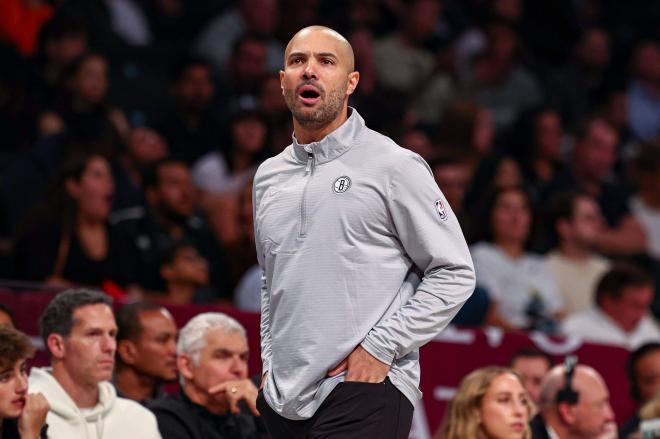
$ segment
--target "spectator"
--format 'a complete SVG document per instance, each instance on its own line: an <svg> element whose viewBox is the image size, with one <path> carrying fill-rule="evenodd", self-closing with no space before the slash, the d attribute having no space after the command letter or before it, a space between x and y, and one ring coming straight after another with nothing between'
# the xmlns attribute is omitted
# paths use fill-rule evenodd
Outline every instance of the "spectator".
<svg viewBox="0 0 660 439"><path fill-rule="evenodd" d="M532 328L550 331L554 330L554 321L560 317L563 307L563 302L554 279L544 266L541 256L525 251L525 244L530 234L532 219L529 200L525 192L517 186L494 192L482 220L487 223L482 229L487 232L485 240L472 246L471 251L477 278L477 284L487 289L495 303L493 312L489 318L489 323L509 329Z"/></svg>
<svg viewBox="0 0 660 439"><path fill-rule="evenodd" d="M544 188L555 176L558 171L565 167L562 161L564 135L561 120L557 112L549 107L541 107L523 113L512 130L512 152L519 161L524 178L537 202Z"/></svg>
<svg viewBox="0 0 660 439"><path fill-rule="evenodd" d="M648 239L648 254L654 259L660 263L660 141L645 144L633 160L631 166L632 175L637 187L637 193L630 199L630 208L633 216L642 226Z"/></svg>
<svg viewBox="0 0 660 439"><path fill-rule="evenodd" d="M646 342L660 340L660 329L653 319L650 314L650 305L654 295L654 288L651 278L644 272L634 266L621 263L614 266L600 279L595 292L595 304L588 310L569 315L562 323L561 332L567 335L575 335L590 341L621 346L630 349L634 349Z"/></svg>
<svg viewBox="0 0 660 439"><path fill-rule="evenodd" d="M437 0L414 0L402 12L401 23L398 30L377 42L374 48L374 62L379 83L384 88L399 91L412 98L416 121L429 124L435 123L451 100L455 92L455 87L450 77L436 69L436 61L432 52L425 46L434 35L441 12L441 3Z"/></svg>
<svg viewBox="0 0 660 439"><path fill-rule="evenodd" d="M472 372L463 379L455 395L449 403L441 430L436 434L435 439L460 439L473 438L496 439L500 438L515 439L527 439L531 438L528 424L533 410L526 391L518 375L509 369L498 367L486 367Z"/></svg>
<svg viewBox="0 0 660 439"><path fill-rule="evenodd" d="M117 336L116 367L114 377L114 382L118 396L134 400L144 405L150 401L164 395L162 387L162 383L173 382L177 379L176 351L177 327L171 314L162 306L146 302L135 302L122 306L115 314L118 329Z"/></svg>
<svg viewBox="0 0 660 439"><path fill-rule="evenodd" d="M434 155L434 148L428 135L420 125L409 129L402 133L399 139L399 143L405 148L410 150L418 154L427 161Z"/></svg>
<svg viewBox="0 0 660 439"><path fill-rule="evenodd" d="M18 233L15 243L15 275L20 279L42 281L51 285L69 285L74 283L97 286L108 280L127 286L133 282L133 272L130 257L123 240L116 238L116 232L108 223L114 189L114 184L109 164L104 157L97 155L74 157L65 165L50 197L25 223Z"/></svg>
<svg viewBox="0 0 660 439"><path fill-rule="evenodd" d="M63 72L59 89L59 96L55 97L52 109L42 114L38 122L39 133L43 137L57 134L67 131L80 130L88 133L92 136L100 136L106 129L114 129L124 141L128 139L130 127L126 118L122 111L110 105L107 101L107 92L109 84L108 75L108 61L98 53L88 53L82 55L70 63Z"/></svg>
<svg viewBox="0 0 660 439"><path fill-rule="evenodd" d="M208 303L214 302L216 298L209 286L209 264L198 252L195 247L185 242L177 242L170 248L166 249L161 257L160 274L164 282L164 296L157 296L160 300L175 304Z"/></svg>
<svg viewBox="0 0 660 439"><path fill-rule="evenodd" d="M267 69L271 72L276 72L281 68L284 57L284 48L281 42L273 36L278 29L280 18L280 2L276 0L239 0L236 6L213 18L200 32L194 47L195 52L210 60L217 71L221 73L227 68L232 48L237 40L246 33L253 33L265 36L268 42L267 51Z"/></svg>
<svg viewBox="0 0 660 439"><path fill-rule="evenodd" d="M166 112L163 118L155 127L166 139L172 155L190 165L202 155L212 150L220 144L221 135L219 127L219 118L215 113L213 106L216 94L215 86L212 80L210 63L201 58L189 57L178 62L175 66L171 80L170 92L174 100L174 106Z"/></svg>
<svg viewBox="0 0 660 439"><path fill-rule="evenodd" d="M0 304L0 325L5 325L13 327L16 327L15 320L13 314L9 308L5 305L1 303Z"/></svg>
<svg viewBox="0 0 660 439"><path fill-rule="evenodd" d="M551 212L550 226L554 228L554 233L557 237L557 246L546 255L545 260L547 268L552 274L557 283L565 304L565 312L570 313L587 310L593 302L593 295L597 282L610 267L610 262L594 252L595 244L604 223L598 204L591 196L583 193L565 193L558 196L553 202L550 208Z"/></svg>
<svg viewBox="0 0 660 439"><path fill-rule="evenodd" d="M572 129L571 125L584 119L594 112L598 91L604 87L606 82L606 75L610 60L610 38L605 29L594 27L585 28L574 49L572 59L569 63L553 72L549 78L547 92L549 102L558 109L564 122Z"/></svg>
<svg viewBox="0 0 660 439"><path fill-rule="evenodd" d="M494 133L495 127L490 112L484 108L471 101L457 101L450 105L439 121L438 129L434 140L442 149L464 154L470 157L474 168L478 166L479 162L493 150Z"/></svg>
<svg viewBox="0 0 660 439"><path fill-rule="evenodd" d="M627 192L620 182L612 175L617 156L617 134L602 118L593 117L583 123L577 131L570 168L557 173L553 181L548 184L543 198L546 202L558 193L574 190L585 192L596 199L608 225L598 237L597 248L604 253L629 254L645 253L647 245L646 238L642 226L629 215L627 204Z"/></svg>
<svg viewBox="0 0 660 439"><path fill-rule="evenodd" d="M501 133L513 125L521 113L525 110L539 105L542 101L542 91L536 79L519 61L520 44L519 37L511 27L503 23L496 23L488 24L486 30L487 46L484 52L475 56L472 65L471 77L465 87L468 94L474 98L479 105L487 109L493 117L497 132Z"/></svg>
<svg viewBox="0 0 660 439"><path fill-rule="evenodd" d="M523 384L527 391L531 400L535 404L539 404L541 385L543 380L553 366L553 363L549 355L537 349L531 348L524 348L515 352L511 358L509 364L511 369L519 375Z"/></svg>
<svg viewBox="0 0 660 439"><path fill-rule="evenodd" d="M30 388L43 393L51 405L47 418L49 437L58 438L87 437L102 431L105 437L119 437L160 438L155 418L152 413L134 401L117 397L114 387L108 381L112 376L116 346L116 335L117 329L111 306L111 299L102 293L83 289L71 289L57 295L44 310L40 320L41 335L51 356L51 368L32 368L29 381Z"/></svg>
<svg viewBox="0 0 660 439"><path fill-rule="evenodd" d="M65 70L70 63L84 54L88 48L88 33L86 24L80 16L68 10L56 10L51 20L45 23L41 29L39 37L38 51L34 65L34 81L36 85L33 91L35 99L39 106L44 107L50 103L55 97L55 91L58 85L62 83L62 78Z"/></svg>
<svg viewBox="0 0 660 439"><path fill-rule="evenodd" d="M577 365L572 373L567 373L565 365L558 365L551 370L542 383L538 414L531 421L532 439L571 439L575 438L594 439L599 438L615 430L614 414L609 402L609 392L605 382L597 371L586 365Z"/></svg>
<svg viewBox="0 0 660 439"><path fill-rule="evenodd" d="M523 187L524 181L520 167L518 163L512 156L498 153L493 153L489 155L481 158L473 172L470 187L465 197L464 205L468 210L474 221L481 217L486 209L492 195L493 191L498 191L513 188ZM533 205L529 205L531 210Z"/></svg>
<svg viewBox="0 0 660 439"><path fill-rule="evenodd" d="M144 206L146 202L142 185L143 175L146 169L158 161L168 156L169 150L167 143L161 135L153 129L145 127L137 127L132 129L127 143L127 148L122 153L118 161L119 165L115 171L124 177L116 180L116 193L113 204L113 211L121 210L132 207Z"/></svg>
<svg viewBox="0 0 660 439"><path fill-rule="evenodd" d="M279 76L275 75L271 75L264 78L261 83L259 98L259 109L264 116L267 122L271 146L273 147L273 152L281 152L282 149L291 142L293 128L291 118L286 103L282 97L282 93Z"/></svg>
<svg viewBox="0 0 660 439"><path fill-rule="evenodd" d="M660 342L656 341L647 343L639 347L629 356L627 366L629 385L630 383L630 393L633 399L641 405L649 403L654 397L658 395L660 388ZM641 418L640 413L641 410L635 413L632 418L625 422L619 430L619 435L621 439L627 439L630 435L638 430Z"/></svg>
<svg viewBox="0 0 660 439"><path fill-rule="evenodd" d="M234 44L231 55L225 71L221 77L222 85L220 92L219 100L223 105L223 115L235 113L241 109L253 109L257 107L258 98L262 80L268 73L266 62L267 61L268 39L260 34L248 33L240 37Z"/></svg>
<svg viewBox="0 0 660 439"><path fill-rule="evenodd" d="M178 356L177 363L180 375L181 391L175 396L170 396L152 403L150 407L157 417L159 427L164 439L188 437L199 439L218 439L222 438L251 439L265 439L269 437L258 415L256 407L257 389L253 382L248 378L247 361L249 353L245 330L238 322L224 314L218 313L203 313L194 317L181 330L177 347Z"/></svg>
<svg viewBox="0 0 660 439"><path fill-rule="evenodd" d="M244 185L253 178L257 165L269 156L268 147L268 133L266 121L261 114L253 111L239 111L231 118L227 138L227 144L203 156L196 161L192 169L193 182L206 195L215 195L227 192L237 194Z"/></svg>
<svg viewBox="0 0 660 439"><path fill-rule="evenodd" d="M49 408L49 404L42 393L28 393L27 371L26 360L34 355L34 350L27 336L10 326L0 325L0 436L4 439L30 439L37 438L46 439L47 426L44 425Z"/></svg>
<svg viewBox="0 0 660 439"><path fill-rule="evenodd" d="M159 265L159 257L177 241L185 240L193 244L197 251L208 260L217 261L211 272L211 284L216 288L223 285L222 262L222 251L215 237L211 234L204 218L196 214L196 196L190 171L185 162L172 158L166 158L156 162L145 171L143 183L148 207L141 209L128 209L113 215L113 222L129 244L128 254L136 254L137 260L138 283L145 289L155 291L162 287L160 280Z"/></svg>
<svg viewBox="0 0 660 439"><path fill-rule="evenodd" d="M655 41L646 40L639 43L634 49L632 61L632 79L628 89L628 121L634 135L642 141L648 141L660 135L660 100L658 96L660 92L660 45Z"/></svg>

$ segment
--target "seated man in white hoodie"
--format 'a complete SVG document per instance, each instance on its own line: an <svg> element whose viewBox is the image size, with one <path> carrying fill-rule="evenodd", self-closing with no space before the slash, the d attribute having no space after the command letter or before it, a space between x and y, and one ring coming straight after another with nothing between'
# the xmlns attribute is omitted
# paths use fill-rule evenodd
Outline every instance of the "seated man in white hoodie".
<svg viewBox="0 0 660 439"><path fill-rule="evenodd" d="M595 292L595 304L590 309L569 315L562 323L560 329L563 334L577 336L592 342L616 345L633 350L645 343L660 340L660 328L653 318L650 312L650 306L654 296L654 289L653 282L649 275L634 265L622 263L617 263L600 279Z"/></svg>
<svg viewBox="0 0 660 439"><path fill-rule="evenodd" d="M110 298L103 293L84 289L71 289L57 295L46 308L40 319L40 331L46 346L51 355L51 368L32 368L29 380L30 391L43 392L51 407L47 417L49 439L87 438L93 439L161 438L154 415L135 401L117 397L113 384L108 382L113 373L117 329Z"/></svg>

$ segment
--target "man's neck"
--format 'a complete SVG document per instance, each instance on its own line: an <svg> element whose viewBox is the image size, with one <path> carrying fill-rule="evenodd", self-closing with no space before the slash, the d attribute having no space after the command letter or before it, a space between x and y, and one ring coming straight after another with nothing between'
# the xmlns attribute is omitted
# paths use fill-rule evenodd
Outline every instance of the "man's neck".
<svg viewBox="0 0 660 439"><path fill-rule="evenodd" d="M53 376L60 385L79 408L91 408L97 405L99 398L99 390L98 383L84 383L76 381L73 377L61 363L54 363L52 369Z"/></svg>
<svg viewBox="0 0 660 439"><path fill-rule="evenodd" d="M115 375L115 385L125 397L137 401L145 401L154 397L157 384L157 380L152 377L142 374L132 368L124 366L118 366Z"/></svg>
<svg viewBox="0 0 660 439"><path fill-rule="evenodd" d="M319 141L340 127L348 118L348 111L346 105L340 114L340 115L329 123L322 126L306 124L302 124L295 119L293 119L294 133L299 144L307 144Z"/></svg>
<svg viewBox="0 0 660 439"><path fill-rule="evenodd" d="M592 253L589 248L585 248L575 243L564 241L559 244L558 250L560 254L568 259L580 261L584 261L588 260Z"/></svg>
<svg viewBox="0 0 660 439"><path fill-rule="evenodd" d="M522 256L523 256L524 252L524 247L517 242L500 240L494 243L506 254L513 259L517 259Z"/></svg>

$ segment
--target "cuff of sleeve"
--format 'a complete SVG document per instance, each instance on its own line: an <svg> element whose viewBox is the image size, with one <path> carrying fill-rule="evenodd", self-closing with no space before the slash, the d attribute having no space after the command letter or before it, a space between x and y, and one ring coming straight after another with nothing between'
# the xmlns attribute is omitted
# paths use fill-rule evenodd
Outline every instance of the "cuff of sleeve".
<svg viewBox="0 0 660 439"><path fill-rule="evenodd" d="M271 362L270 359L264 359L262 362L262 376L266 371L270 371Z"/></svg>
<svg viewBox="0 0 660 439"><path fill-rule="evenodd" d="M370 334L362 341L361 345L367 352L383 363L388 365L392 364L395 357L395 354L384 349L380 346L376 345L370 337Z"/></svg>

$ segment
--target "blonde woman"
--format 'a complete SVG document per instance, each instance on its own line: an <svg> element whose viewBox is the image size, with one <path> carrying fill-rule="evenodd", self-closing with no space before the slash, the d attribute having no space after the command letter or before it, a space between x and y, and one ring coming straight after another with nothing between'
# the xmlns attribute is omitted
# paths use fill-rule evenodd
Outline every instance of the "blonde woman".
<svg viewBox="0 0 660 439"><path fill-rule="evenodd" d="M518 375L510 369L501 367L487 367L473 371L463 379L455 395L449 403L443 424L434 439L531 439L531 434L528 423L532 416L533 408L528 395Z"/></svg>

